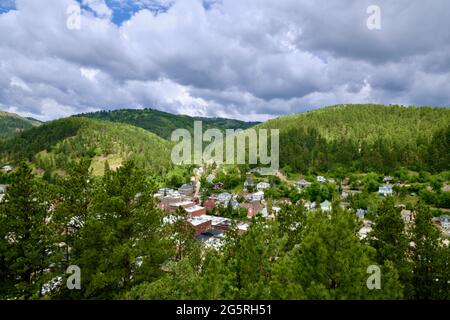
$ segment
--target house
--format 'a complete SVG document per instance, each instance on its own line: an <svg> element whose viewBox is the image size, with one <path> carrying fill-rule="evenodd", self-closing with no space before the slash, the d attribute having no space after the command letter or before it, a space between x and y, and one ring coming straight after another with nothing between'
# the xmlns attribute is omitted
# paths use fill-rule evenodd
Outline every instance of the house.
<svg viewBox="0 0 450 320"><path fill-rule="evenodd" d="M300 180L296 183L297 188L302 189L304 189L310 186L312 184L304 179L302 179Z"/></svg>
<svg viewBox="0 0 450 320"><path fill-rule="evenodd" d="M306 201L304 204L304 208L307 210L315 210L317 205L315 201L314 202Z"/></svg>
<svg viewBox="0 0 450 320"><path fill-rule="evenodd" d="M222 190L224 188L224 184L220 182L217 182L219 183L215 183L213 186L213 189L216 190Z"/></svg>
<svg viewBox="0 0 450 320"><path fill-rule="evenodd" d="M361 191L359 190L343 190L341 194L342 199L343 198L347 198L348 196L352 196L356 194L361 193Z"/></svg>
<svg viewBox="0 0 450 320"><path fill-rule="evenodd" d="M388 185L384 185L384 186L379 187L378 194L384 196L391 196L393 195L393 191L392 186Z"/></svg>
<svg viewBox="0 0 450 320"><path fill-rule="evenodd" d="M327 181L325 177L321 176L317 176L316 181L317 179L317 182L321 183L325 183Z"/></svg>
<svg viewBox="0 0 450 320"><path fill-rule="evenodd" d="M272 207L272 213L269 213L269 211L267 207L264 207L260 212L261 216L264 218L269 218L270 216L277 215L281 209L280 207L274 207L276 206Z"/></svg>
<svg viewBox="0 0 450 320"><path fill-rule="evenodd" d="M216 203L215 199L209 198L204 201L203 205L206 209L207 212L210 212L214 210Z"/></svg>
<svg viewBox="0 0 450 320"><path fill-rule="evenodd" d="M159 208L165 211L169 211L169 206L172 204L184 201L186 199L185 198L178 194L178 195L173 194L173 195L162 196L158 197L160 202L158 205ZM157 194L156 194L155 197L159 195Z"/></svg>
<svg viewBox="0 0 450 320"><path fill-rule="evenodd" d="M358 233L360 240L362 240L366 238L368 234L372 231L372 227L370 226L364 225L366 226L364 226L360 229Z"/></svg>
<svg viewBox="0 0 450 320"><path fill-rule="evenodd" d="M185 208L186 212L191 216L189 217L196 217L201 216L206 214L206 208L198 205L194 205L194 206L187 207Z"/></svg>
<svg viewBox="0 0 450 320"><path fill-rule="evenodd" d="M266 182L259 182L256 187L258 191L262 191L268 188L270 188L270 184Z"/></svg>
<svg viewBox="0 0 450 320"><path fill-rule="evenodd" d="M359 207L356 211L357 217L361 219L364 219L366 214L368 213L368 211L364 209L360 208Z"/></svg>
<svg viewBox="0 0 450 320"><path fill-rule="evenodd" d="M194 187L192 183L187 183L189 184L183 184L178 190L179 193L186 196L190 196L193 195L194 191Z"/></svg>
<svg viewBox="0 0 450 320"><path fill-rule="evenodd" d="M250 224L248 223L239 223L237 226L238 230L238 234L241 235L242 235L247 231L250 226Z"/></svg>
<svg viewBox="0 0 450 320"><path fill-rule="evenodd" d="M448 215L442 215L440 218L440 222L442 227L446 229L449 229L450 227L450 216Z"/></svg>
<svg viewBox="0 0 450 320"><path fill-rule="evenodd" d="M404 221L408 223L413 221L415 217L414 216L414 212L410 211L412 210L408 210L403 209L400 213Z"/></svg>
<svg viewBox="0 0 450 320"><path fill-rule="evenodd" d="M241 207L246 209L247 211L247 217L250 219L257 215L263 208L259 201L251 201L253 202L245 203L244 203L240 205Z"/></svg>
<svg viewBox="0 0 450 320"><path fill-rule="evenodd" d="M328 212L332 210L331 202L327 200L326 200L320 204L321 210L325 212Z"/></svg>
<svg viewBox="0 0 450 320"><path fill-rule="evenodd" d="M269 215L268 209L269 208L265 207L258 213L264 218L267 218Z"/></svg>
<svg viewBox="0 0 450 320"><path fill-rule="evenodd" d="M239 206L239 202L236 200L231 200L231 206L233 210L236 210Z"/></svg>
<svg viewBox="0 0 450 320"><path fill-rule="evenodd" d="M350 182L350 178L346 177L341 181L341 186L348 186Z"/></svg>
<svg viewBox="0 0 450 320"><path fill-rule="evenodd" d="M244 190L248 190L249 187L254 187L255 184L253 180L251 179L247 179L244 183Z"/></svg>
<svg viewBox="0 0 450 320"><path fill-rule="evenodd" d="M231 194L227 192L222 192L224 193L220 193L217 198L217 202L223 206L227 206L229 202L232 198L232 194Z"/></svg>
<svg viewBox="0 0 450 320"><path fill-rule="evenodd" d="M194 207L196 204L193 202L189 200L186 200L182 201L173 203L169 203L166 207L165 205L165 210L169 212L173 212L175 211L179 208L188 209L186 208Z"/></svg>
<svg viewBox="0 0 450 320"><path fill-rule="evenodd" d="M263 191L260 191L256 192L252 194L250 199L252 200L250 201L260 201L264 200L264 193Z"/></svg>
<svg viewBox="0 0 450 320"><path fill-rule="evenodd" d="M2 167L2 170L6 172L12 171L14 169L13 167L9 165L6 165Z"/></svg>

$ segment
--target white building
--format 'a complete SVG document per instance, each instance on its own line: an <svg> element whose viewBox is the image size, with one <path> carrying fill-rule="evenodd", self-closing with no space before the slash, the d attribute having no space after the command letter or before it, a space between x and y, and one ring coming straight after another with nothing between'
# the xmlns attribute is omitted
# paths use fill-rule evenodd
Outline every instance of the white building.
<svg viewBox="0 0 450 320"><path fill-rule="evenodd" d="M304 179L302 179L300 180L296 183L297 188L302 189L304 189L310 186L312 184Z"/></svg>
<svg viewBox="0 0 450 320"><path fill-rule="evenodd" d="M325 212L328 212L332 210L331 202L330 202L327 200L326 200L320 204L321 210Z"/></svg>
<svg viewBox="0 0 450 320"><path fill-rule="evenodd" d="M386 185L385 186L381 186L378 191L379 195L385 196L385 197L394 195L393 194L393 191L392 186Z"/></svg>
<svg viewBox="0 0 450 320"><path fill-rule="evenodd" d="M321 176L317 176L317 182L321 183L325 183L327 181L325 177Z"/></svg>
<svg viewBox="0 0 450 320"><path fill-rule="evenodd" d="M222 192L224 193L220 193L217 198L217 202L223 206L227 206L229 202L232 198L232 194L231 194L227 192Z"/></svg>
<svg viewBox="0 0 450 320"><path fill-rule="evenodd" d="M450 216L446 215L444 215L440 217L440 222L442 227L447 229L450 228Z"/></svg>
<svg viewBox="0 0 450 320"><path fill-rule="evenodd" d="M254 193L251 195L251 201L260 201L264 200L264 193L263 191L259 191Z"/></svg>
<svg viewBox="0 0 450 320"><path fill-rule="evenodd" d="M259 182L256 187L258 191L262 191L268 188L270 188L270 184L266 182Z"/></svg>

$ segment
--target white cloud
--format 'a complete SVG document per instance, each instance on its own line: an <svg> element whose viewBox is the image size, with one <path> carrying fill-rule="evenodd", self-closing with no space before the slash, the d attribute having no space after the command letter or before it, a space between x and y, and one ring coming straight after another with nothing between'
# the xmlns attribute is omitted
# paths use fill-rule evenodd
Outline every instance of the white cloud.
<svg viewBox="0 0 450 320"><path fill-rule="evenodd" d="M104 0L82 0L82 3L92 9L98 17L106 18L110 18L112 15L112 11L106 4Z"/></svg>
<svg viewBox="0 0 450 320"><path fill-rule="evenodd" d="M84 67L80 68L81 75L85 77L87 79L91 81L96 81L96 75L101 71L97 69L83 68Z"/></svg>
<svg viewBox="0 0 450 320"><path fill-rule="evenodd" d="M347 0L340 2L299 0L218 1L206 10L201 0L158 1L144 0L134 3L140 10L120 27L111 22L112 10L105 4L130 5L128 1L83 0L96 14L83 11L81 30L68 30L66 9L75 0L17 0L17 10L0 15L0 103L5 111L10 109L47 119L98 109L153 107L175 113L241 118L247 120L261 120L282 114L297 112L330 104L366 102L450 105L450 20L445 16L450 8L449 1L438 0L428 3L416 0L379 1L383 17L382 30L376 34L365 28L367 0ZM168 6L167 12L156 14L146 8ZM421 24L411 23L420 17Z"/></svg>
<svg viewBox="0 0 450 320"><path fill-rule="evenodd" d="M32 92L32 90L24 81L19 78L15 77L13 77L10 82L10 86L17 87L27 92Z"/></svg>

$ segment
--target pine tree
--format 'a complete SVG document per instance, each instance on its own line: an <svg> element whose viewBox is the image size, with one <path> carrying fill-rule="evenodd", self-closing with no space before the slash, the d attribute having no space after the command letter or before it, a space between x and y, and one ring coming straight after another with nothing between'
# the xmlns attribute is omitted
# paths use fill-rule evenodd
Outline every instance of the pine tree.
<svg viewBox="0 0 450 320"><path fill-rule="evenodd" d="M401 298L401 287L396 278L396 274L385 268L386 273L383 273L384 285L383 290L369 290L366 285L367 277L367 268L372 265L376 265L373 259L375 253L374 249L360 242L356 235L358 224L353 214L335 208L331 214L318 212L309 220L303 241L299 247L295 247L292 254L295 261L295 279L303 289L308 299L365 299L381 297L388 298Z"/></svg>
<svg viewBox="0 0 450 320"><path fill-rule="evenodd" d="M58 235L52 227L51 217L52 213L49 194L45 193L50 189L44 183L35 179L30 168L23 163L12 175L5 199L0 206L0 261L2 261L2 270L3 276L1 280L2 294L4 298L17 298L28 299L40 297L43 285L53 278L53 273L50 267L62 260L57 245Z"/></svg>
<svg viewBox="0 0 450 320"><path fill-rule="evenodd" d="M443 258L448 258L448 248L443 247L438 229L432 224L432 215L430 209L422 203L419 203L416 209L417 214L414 227L412 233L412 240L414 244L412 249L413 271L413 283L415 292L414 299L448 299L449 278L448 265L448 260L444 262Z"/></svg>
<svg viewBox="0 0 450 320"><path fill-rule="evenodd" d="M411 285L411 267L408 261L408 251L409 243L405 228L405 223L395 205L393 198L387 198L378 209L377 215L374 224L373 230L369 235L369 242L377 251L376 259L379 264L384 264L388 261L391 261L396 269L399 273L401 281L405 289L405 296L410 297L412 288Z"/></svg>
<svg viewBox="0 0 450 320"><path fill-rule="evenodd" d="M162 232L162 213L156 208L152 192L155 187L148 185L145 173L135 167L133 163L129 162L115 172L107 172L96 187L85 224L81 230L80 236L74 244L74 249L77 253L75 263L81 268L82 276L82 290L85 298L115 298L119 297L133 286L146 281L154 281L162 275L162 265L171 255L169 240Z"/></svg>

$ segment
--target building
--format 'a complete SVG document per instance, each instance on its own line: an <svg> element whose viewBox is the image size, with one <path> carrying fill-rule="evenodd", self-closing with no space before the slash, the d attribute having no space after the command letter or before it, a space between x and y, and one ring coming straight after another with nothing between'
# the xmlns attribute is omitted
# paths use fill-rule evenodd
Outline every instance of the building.
<svg viewBox="0 0 450 320"><path fill-rule="evenodd" d="M297 188L302 189L304 189L310 186L312 184L304 179L302 179L300 180L296 183Z"/></svg>
<svg viewBox="0 0 450 320"><path fill-rule="evenodd" d="M209 198L204 201L203 205L206 209L206 210L208 213L213 211L215 207L216 203L215 199Z"/></svg>
<svg viewBox="0 0 450 320"><path fill-rule="evenodd" d="M239 223L237 226L238 230L238 234L241 235L243 235L246 231L247 233L247 231L250 226L250 224L248 223Z"/></svg>
<svg viewBox="0 0 450 320"><path fill-rule="evenodd" d="M266 182L259 182L256 187L258 191L262 191L266 189L270 188L270 184Z"/></svg>
<svg viewBox="0 0 450 320"><path fill-rule="evenodd" d="M154 197L159 199L160 203L158 204L159 208L165 211L169 211L169 205L175 203L180 202L186 199L185 197L181 195L178 191L168 192L170 193L165 193L160 191L154 195ZM170 190L172 189L167 189Z"/></svg>
<svg viewBox="0 0 450 320"><path fill-rule="evenodd" d="M343 190L341 194L342 199L343 198L346 198L350 196L356 195L357 194L362 192L358 190Z"/></svg>
<svg viewBox="0 0 450 320"><path fill-rule="evenodd" d="M6 165L2 167L2 170L6 172L9 172L13 170L14 169L13 167L9 165Z"/></svg>
<svg viewBox="0 0 450 320"><path fill-rule="evenodd" d="M241 207L246 209L247 211L247 217L250 219L256 216L263 208L263 207L259 201L251 201L253 202L245 203L244 203L240 205Z"/></svg>
<svg viewBox="0 0 450 320"><path fill-rule="evenodd" d="M6 185L0 185L0 194L5 194L6 192Z"/></svg>
<svg viewBox="0 0 450 320"><path fill-rule="evenodd" d="M217 198L217 202L221 205L225 207L227 206L229 202L232 198L232 194L231 194L227 192L222 192L224 193L220 193Z"/></svg>
<svg viewBox="0 0 450 320"><path fill-rule="evenodd" d="M366 238L368 234L372 231L372 227L370 226L364 225L366 226L364 226L360 229L358 233L360 240L362 240Z"/></svg>
<svg viewBox="0 0 450 320"><path fill-rule="evenodd" d="M239 206L239 202L236 200L231 200L231 206L233 210L236 210Z"/></svg>
<svg viewBox="0 0 450 320"><path fill-rule="evenodd" d="M197 236L210 230L212 226L212 224L211 220L204 217L205 216L200 216L198 217L193 217L189 219L188 218L188 223L193 227L195 231L195 235Z"/></svg>
<svg viewBox="0 0 450 320"><path fill-rule="evenodd" d="M325 177L321 176L317 176L316 181L317 179L317 182L321 183L325 183L327 181Z"/></svg>
<svg viewBox="0 0 450 320"><path fill-rule="evenodd" d="M401 216L403 220L407 223L411 222L413 221L415 217L414 212L410 211L412 210L407 210L403 209L402 211L401 209Z"/></svg>
<svg viewBox="0 0 450 320"><path fill-rule="evenodd" d="M346 177L341 181L341 186L343 187L348 186L350 182L350 178Z"/></svg>
<svg viewBox="0 0 450 320"><path fill-rule="evenodd" d="M316 207L317 206L315 200L314 202L308 201L307 200L304 204L304 208L307 210L314 210Z"/></svg>
<svg viewBox="0 0 450 320"><path fill-rule="evenodd" d="M247 191L249 187L254 187L255 185L254 181L251 179L247 179L244 183L244 190L246 190Z"/></svg>
<svg viewBox="0 0 450 320"><path fill-rule="evenodd" d="M440 218L440 222L442 227L448 229L450 228L450 216L448 215L442 215Z"/></svg>
<svg viewBox="0 0 450 320"><path fill-rule="evenodd" d="M174 212L175 211L179 208L187 209L188 208L196 206L196 204L190 200L183 200L183 201L171 203L170 202L166 208L166 211L170 212Z"/></svg>
<svg viewBox="0 0 450 320"><path fill-rule="evenodd" d="M330 212L332 209L331 202L327 200L326 200L320 204L321 210L325 212Z"/></svg>
<svg viewBox="0 0 450 320"><path fill-rule="evenodd" d="M357 217L360 219L364 219L366 214L368 213L368 211L364 209L360 208L359 207L356 211Z"/></svg>
<svg viewBox="0 0 450 320"><path fill-rule="evenodd" d="M264 193L263 191L260 191L256 192L252 194L250 199L252 200L250 201L260 201L264 200Z"/></svg>
<svg viewBox="0 0 450 320"><path fill-rule="evenodd" d="M187 207L185 208L186 212L191 216L189 217L196 217L201 216L206 214L206 208L198 205L194 205L194 206Z"/></svg>
<svg viewBox="0 0 450 320"><path fill-rule="evenodd" d="M178 190L178 191L181 195L188 196L192 196L194 193L194 187L192 183L188 183L181 186Z"/></svg>
<svg viewBox="0 0 450 320"><path fill-rule="evenodd" d="M385 197L394 195L393 194L393 191L392 186L386 185L385 186L381 186L378 191L379 195L385 196Z"/></svg>
<svg viewBox="0 0 450 320"><path fill-rule="evenodd" d="M224 188L224 184L220 182L217 182L219 183L215 183L213 186L213 189L216 190L222 190Z"/></svg>

